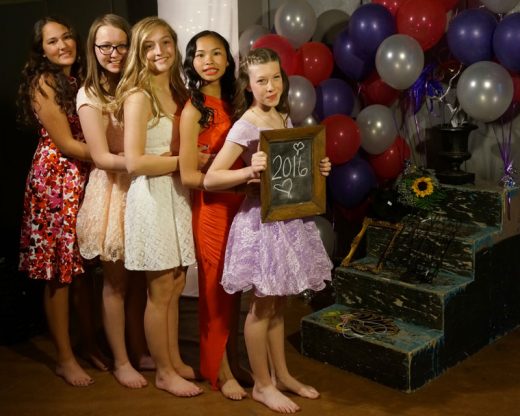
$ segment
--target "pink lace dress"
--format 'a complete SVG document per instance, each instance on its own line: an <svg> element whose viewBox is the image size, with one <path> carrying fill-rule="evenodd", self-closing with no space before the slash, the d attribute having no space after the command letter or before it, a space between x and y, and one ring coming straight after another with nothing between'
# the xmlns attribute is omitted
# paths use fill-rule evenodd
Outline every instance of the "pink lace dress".
<svg viewBox="0 0 520 416"><path fill-rule="evenodd" d="M124 218L126 195L130 185L130 176L125 172L109 172L94 167L91 171L85 193L84 199L79 211L76 225L80 252L85 259L92 259L98 256L104 261L111 261L124 260ZM116 121L112 114L103 111L103 105L99 100L86 94L84 88L80 88L77 97L77 110L86 105L98 109L103 112L103 116L110 153L117 154L123 151L124 147L122 126Z"/></svg>

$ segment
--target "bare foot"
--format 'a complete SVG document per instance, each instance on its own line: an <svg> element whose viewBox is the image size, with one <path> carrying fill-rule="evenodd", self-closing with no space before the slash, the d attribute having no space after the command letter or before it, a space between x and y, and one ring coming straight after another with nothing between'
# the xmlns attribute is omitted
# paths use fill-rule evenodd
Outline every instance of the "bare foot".
<svg viewBox="0 0 520 416"><path fill-rule="evenodd" d="M138 364L138 368L143 371L152 371L156 369L155 363L150 355L144 355L139 358Z"/></svg>
<svg viewBox="0 0 520 416"><path fill-rule="evenodd" d="M203 390L192 382L186 380L179 375L172 372L170 376L163 377L156 374L155 384L158 389L164 390L176 396L181 397L193 397L203 393Z"/></svg>
<svg viewBox="0 0 520 416"><path fill-rule="evenodd" d="M182 363L179 365L174 366L174 368L178 375L179 375L183 378L189 380L196 380L200 379L200 375L198 375L194 368L184 363Z"/></svg>
<svg viewBox="0 0 520 416"><path fill-rule="evenodd" d="M247 393L239 384L236 379L231 378L223 382L220 387L220 390L224 396L229 399L238 401L243 399L243 398L247 397Z"/></svg>
<svg viewBox="0 0 520 416"><path fill-rule="evenodd" d="M124 386L130 388L134 388L134 389L146 387L148 383L144 377L137 371L136 371L128 361L126 363L120 366L113 371L113 373L118 382Z"/></svg>
<svg viewBox="0 0 520 416"><path fill-rule="evenodd" d="M294 393L302 397L311 399L315 399L319 398L320 394L314 387L307 385L303 384L293 377L290 376L283 380L278 379L275 386L282 391L289 391Z"/></svg>
<svg viewBox="0 0 520 416"><path fill-rule="evenodd" d="M94 381L81 367L78 363L74 357L69 360L64 362L57 363L55 371L57 375L61 377L68 383L73 386L78 387L85 387L91 385Z"/></svg>
<svg viewBox="0 0 520 416"><path fill-rule="evenodd" d="M289 414L295 413L300 410L300 407L286 396L284 395L273 385L268 386L264 388L260 388L255 384L252 394L253 399L262 403L272 410L281 413Z"/></svg>

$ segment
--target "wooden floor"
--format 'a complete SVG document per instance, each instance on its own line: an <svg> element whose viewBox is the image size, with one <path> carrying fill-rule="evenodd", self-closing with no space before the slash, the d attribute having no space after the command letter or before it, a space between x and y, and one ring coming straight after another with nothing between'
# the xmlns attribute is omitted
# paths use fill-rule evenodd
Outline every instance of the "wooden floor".
<svg viewBox="0 0 520 416"><path fill-rule="evenodd" d="M289 367L296 376L320 390L322 395L319 400L294 399L302 408L302 415L397 416L520 415L520 330L514 331L453 368L415 393L407 394L385 387L363 378L302 356L298 351L298 336L299 319L312 310L301 298L291 298L286 319L287 335L287 351ZM219 392L211 391L206 383L201 383L205 390L204 394L196 398L184 399L171 396L153 387L153 372L144 373L151 385L144 389L132 390L120 386L110 373L97 371L87 367L90 374L95 377L95 384L86 388L72 388L53 374L53 347L45 334L34 337L26 342L0 347L0 416L119 415L131 416L247 415L274 415L271 411L249 398L237 403L224 399ZM183 355L194 364L197 356L196 331L196 299L184 299L181 311L182 326L181 331Z"/></svg>

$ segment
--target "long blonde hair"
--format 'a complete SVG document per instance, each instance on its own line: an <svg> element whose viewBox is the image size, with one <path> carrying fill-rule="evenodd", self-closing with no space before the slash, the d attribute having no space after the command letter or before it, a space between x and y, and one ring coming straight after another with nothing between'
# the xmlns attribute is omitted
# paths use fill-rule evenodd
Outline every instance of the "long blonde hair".
<svg viewBox="0 0 520 416"><path fill-rule="evenodd" d="M127 35L127 43L130 42L131 32L129 23L123 18L114 14L106 14L97 18L92 24L89 30L87 41L87 49L86 53L87 63L87 73L84 84L86 95L97 97L105 105L111 102L113 98L107 90L102 86L104 70L99 63L96 57L95 48L95 41L97 32L101 26L110 26L122 30Z"/></svg>
<svg viewBox="0 0 520 416"><path fill-rule="evenodd" d="M115 112L116 118L123 123L123 107L125 99L130 95L138 91L143 91L151 98L152 116L152 125L158 123L160 116L168 114L162 108L160 102L153 92L151 81L152 73L148 65L146 57L145 42L152 31L159 27L166 29L174 41L175 47L175 59L170 72L170 85L171 89L174 93L172 98L180 110L189 98L189 94L186 88L183 80L182 59L177 43L177 34L166 21L157 17L153 16L144 18L133 26L130 46L124 71L121 79L116 90L116 107Z"/></svg>

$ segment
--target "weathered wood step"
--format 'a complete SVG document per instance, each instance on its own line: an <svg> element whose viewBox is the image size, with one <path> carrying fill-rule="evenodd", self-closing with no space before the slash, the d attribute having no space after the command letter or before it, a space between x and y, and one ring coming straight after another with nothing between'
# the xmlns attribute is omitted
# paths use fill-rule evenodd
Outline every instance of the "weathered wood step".
<svg viewBox="0 0 520 416"><path fill-rule="evenodd" d="M438 375L443 370L438 361L439 352L442 347L442 331L411 324L398 319L393 320L393 324L399 329L397 334L387 333L359 336L349 336L348 332L343 333L340 325L343 321L342 317L357 311L343 305L335 304L305 317L301 320L302 342L302 351L305 355L355 373L391 387L409 392L418 388Z"/></svg>
<svg viewBox="0 0 520 416"><path fill-rule="evenodd" d="M437 329L444 329L445 311L448 304L458 293L462 291L472 282L472 278L446 273L439 273L432 283L415 283L399 280L399 276L390 271L383 270L378 274L349 267L336 267L333 283L336 293L336 303L355 308L363 308L400 318L415 324L422 325ZM354 263L357 264L368 264L375 259L365 258Z"/></svg>

